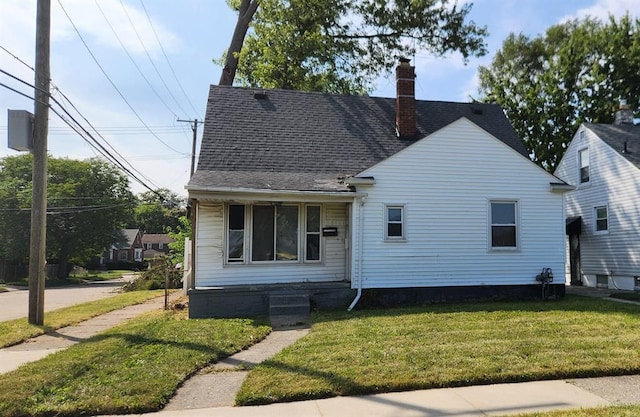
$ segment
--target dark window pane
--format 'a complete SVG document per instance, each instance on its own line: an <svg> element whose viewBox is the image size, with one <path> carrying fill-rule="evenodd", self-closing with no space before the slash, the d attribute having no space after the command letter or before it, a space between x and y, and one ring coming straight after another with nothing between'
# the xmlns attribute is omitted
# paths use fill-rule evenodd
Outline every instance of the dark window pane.
<svg viewBox="0 0 640 417"><path fill-rule="evenodd" d="M492 224L515 224L515 203L491 203L491 212Z"/></svg>
<svg viewBox="0 0 640 417"><path fill-rule="evenodd" d="M516 230L515 226L492 226L492 247L516 247Z"/></svg>
<svg viewBox="0 0 640 417"><path fill-rule="evenodd" d="M307 206L307 232L320 232L320 206Z"/></svg>
<svg viewBox="0 0 640 417"><path fill-rule="evenodd" d="M252 248L252 261L263 261L274 260L274 208L270 206L253 206L253 213Z"/></svg>
<svg viewBox="0 0 640 417"><path fill-rule="evenodd" d="M298 260L298 206L282 206L277 208L276 215L277 219L276 220L276 260Z"/></svg>
<svg viewBox="0 0 640 417"><path fill-rule="evenodd" d="M402 221L402 209L400 208L388 208L388 221L392 222L398 222Z"/></svg>
<svg viewBox="0 0 640 417"><path fill-rule="evenodd" d="M320 234L311 234L307 236L306 249L306 260L313 261L320 260Z"/></svg>
<svg viewBox="0 0 640 417"><path fill-rule="evenodd" d="M589 168L588 166L586 167L580 168L580 179L581 183L584 183L589 182Z"/></svg>
<svg viewBox="0 0 640 417"><path fill-rule="evenodd" d="M388 226L388 231L387 236L390 237L402 237L402 224L400 223L389 223Z"/></svg>
<svg viewBox="0 0 640 417"><path fill-rule="evenodd" d="M228 252L228 256L229 260L242 260L243 256L244 242L244 230L229 230Z"/></svg>
<svg viewBox="0 0 640 417"><path fill-rule="evenodd" d="M597 220L597 231L603 231L608 230L608 223L607 219L603 219L601 220Z"/></svg>
<svg viewBox="0 0 640 417"><path fill-rule="evenodd" d="M229 205L229 230L244 230L244 211L245 213L244 205Z"/></svg>

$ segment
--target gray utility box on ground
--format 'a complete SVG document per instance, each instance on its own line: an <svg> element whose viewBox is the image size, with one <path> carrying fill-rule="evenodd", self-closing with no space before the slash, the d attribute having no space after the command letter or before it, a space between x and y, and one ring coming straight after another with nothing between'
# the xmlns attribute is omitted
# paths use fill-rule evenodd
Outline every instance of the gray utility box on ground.
<svg viewBox="0 0 640 417"><path fill-rule="evenodd" d="M8 147L18 151L30 151L32 148L33 124L34 117L33 114L25 110L12 110L8 109Z"/></svg>

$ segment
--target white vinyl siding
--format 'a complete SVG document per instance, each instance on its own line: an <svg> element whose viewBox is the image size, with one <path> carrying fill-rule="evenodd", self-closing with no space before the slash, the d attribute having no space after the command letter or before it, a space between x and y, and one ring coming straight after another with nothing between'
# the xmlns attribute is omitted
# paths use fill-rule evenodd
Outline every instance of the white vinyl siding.
<svg viewBox="0 0 640 417"><path fill-rule="evenodd" d="M595 135L593 131L583 126L575 136L556 171L556 175L566 181L575 185L578 178L578 165L577 150L588 146L590 155L590 187L579 187L566 195L566 216L571 217L581 216L583 224L580 240L582 273L585 285L596 286L596 275L607 275L618 288L630 290L634 289L634 276L640 276L640 224L638 220L640 216L640 169L631 163ZM593 207L607 206L607 233L596 232L596 212Z"/></svg>
<svg viewBox="0 0 640 417"><path fill-rule="evenodd" d="M460 119L359 175L375 177L376 183L365 190L362 260L358 262L359 249L354 242L353 271L362 265L362 288L486 285L509 285L536 284L535 277L544 266L559 272L564 270L565 255L564 244L565 239L562 194L550 192L550 182L558 182L555 178L466 119ZM516 201L518 205L518 251L489 251L490 201ZM401 245L390 245L383 241L385 221L382 205L395 201L405 201L406 242ZM360 206L355 204L352 219L358 220Z"/></svg>
<svg viewBox="0 0 640 417"><path fill-rule="evenodd" d="M241 285L283 283L318 282L342 281L347 280L346 270L346 251L345 240L348 224L348 204L341 203L311 204L308 207L321 206L321 225L338 227L338 237L320 237L321 261L305 262L260 262L252 264L225 262L225 241L226 227L224 203L204 203L200 202L197 206L196 255L196 279L195 286L202 288L227 285ZM247 227L248 217L243 224ZM246 258L247 247L244 252ZM307 206L301 203L300 207ZM245 246L249 243L245 241Z"/></svg>

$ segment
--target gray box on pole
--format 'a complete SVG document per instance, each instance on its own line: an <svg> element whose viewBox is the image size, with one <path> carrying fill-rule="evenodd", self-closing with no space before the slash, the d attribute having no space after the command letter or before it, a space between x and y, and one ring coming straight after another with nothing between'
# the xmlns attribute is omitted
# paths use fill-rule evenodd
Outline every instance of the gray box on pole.
<svg viewBox="0 0 640 417"><path fill-rule="evenodd" d="M28 151L32 150L33 127L34 119L34 115L26 110L14 110L8 109L8 147L18 151Z"/></svg>

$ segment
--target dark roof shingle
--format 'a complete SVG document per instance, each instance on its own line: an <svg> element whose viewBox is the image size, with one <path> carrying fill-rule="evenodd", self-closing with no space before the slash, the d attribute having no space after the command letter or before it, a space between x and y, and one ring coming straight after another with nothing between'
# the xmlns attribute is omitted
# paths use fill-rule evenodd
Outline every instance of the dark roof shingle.
<svg viewBox="0 0 640 417"><path fill-rule="evenodd" d="M395 99L304 92L285 90L265 90L211 85L197 170L187 187L231 187L262 188L286 190L346 191L346 187L337 181L338 177L356 174L380 162L415 142L399 139L395 131ZM467 118L526 157L526 150L499 106L492 104L443 102L417 100L416 105L416 119L421 139L462 117ZM254 98L254 92L266 92L266 98Z"/></svg>
<svg viewBox="0 0 640 417"><path fill-rule="evenodd" d="M597 124L585 123L584 125L598 136L602 140L628 160L640 169L640 126L628 124L617 125L609 124ZM626 142L627 152L624 152Z"/></svg>

